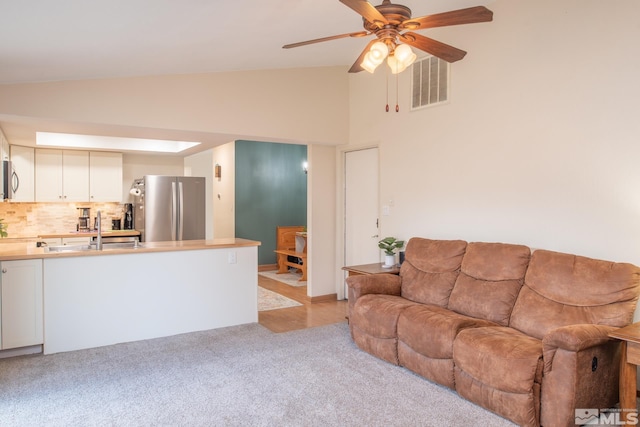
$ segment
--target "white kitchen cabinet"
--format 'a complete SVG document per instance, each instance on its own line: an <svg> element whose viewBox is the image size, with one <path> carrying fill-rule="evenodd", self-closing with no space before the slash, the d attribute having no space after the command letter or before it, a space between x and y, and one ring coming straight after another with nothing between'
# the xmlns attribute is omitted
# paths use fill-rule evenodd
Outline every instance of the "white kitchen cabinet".
<svg viewBox="0 0 640 427"><path fill-rule="evenodd" d="M107 152L90 152L89 161L89 174L90 202L121 202L123 198L123 162L121 153Z"/></svg>
<svg viewBox="0 0 640 427"><path fill-rule="evenodd" d="M6 261L0 262L1 273L0 278L0 308L1 312L0 319L0 346L1 350L43 344L43 263L41 258L32 260Z"/></svg>
<svg viewBox="0 0 640 427"><path fill-rule="evenodd" d="M35 149L35 201L40 202L62 201L67 202L85 202L89 200L89 151L46 149Z"/></svg>
<svg viewBox="0 0 640 427"><path fill-rule="evenodd" d="M10 152L9 143L2 131L0 129L0 154L1 160L9 160L10 156Z"/></svg>
<svg viewBox="0 0 640 427"><path fill-rule="evenodd" d="M34 148L12 145L10 148L11 159L17 178L11 178L15 180L13 184L17 184L17 188L14 193L12 201L17 202L34 202L35 198L35 187L34 178L35 174L34 165L34 156L35 158Z"/></svg>

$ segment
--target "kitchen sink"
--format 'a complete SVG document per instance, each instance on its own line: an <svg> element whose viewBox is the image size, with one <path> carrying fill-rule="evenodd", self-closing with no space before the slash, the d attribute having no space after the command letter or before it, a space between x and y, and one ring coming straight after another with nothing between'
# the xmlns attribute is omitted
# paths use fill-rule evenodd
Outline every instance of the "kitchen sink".
<svg viewBox="0 0 640 427"><path fill-rule="evenodd" d="M139 242L137 241L128 241L126 242L103 242L103 249L124 249L133 248L131 249L140 248L144 246ZM94 249L95 249L95 245L91 244L93 245L89 245Z"/></svg>
<svg viewBox="0 0 640 427"><path fill-rule="evenodd" d="M89 245L61 245L57 246L46 246L44 249L45 253L50 252L68 252L87 251L94 250L96 247Z"/></svg>
<svg viewBox="0 0 640 427"><path fill-rule="evenodd" d="M85 245L65 245L49 246L45 247L45 253L57 252L55 253L68 252L96 251L96 244L87 244ZM127 242L111 242L103 243L103 250L116 249L133 249L142 247L142 244L136 241L129 241Z"/></svg>

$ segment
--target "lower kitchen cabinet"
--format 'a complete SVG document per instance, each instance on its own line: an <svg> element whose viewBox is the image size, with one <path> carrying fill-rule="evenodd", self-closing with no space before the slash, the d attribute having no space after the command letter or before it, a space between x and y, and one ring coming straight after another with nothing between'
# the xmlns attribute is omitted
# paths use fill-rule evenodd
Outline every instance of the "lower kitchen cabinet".
<svg viewBox="0 0 640 427"><path fill-rule="evenodd" d="M0 262L0 311L0 350L15 348L43 344L43 263L41 259L28 260L8 261Z"/></svg>

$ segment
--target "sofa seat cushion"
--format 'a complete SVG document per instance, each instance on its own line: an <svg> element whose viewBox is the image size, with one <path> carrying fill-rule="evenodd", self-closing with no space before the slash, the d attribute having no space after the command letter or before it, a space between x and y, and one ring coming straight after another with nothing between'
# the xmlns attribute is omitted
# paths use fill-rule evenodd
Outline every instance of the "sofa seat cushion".
<svg viewBox="0 0 640 427"><path fill-rule="evenodd" d="M400 314L407 308L417 304L399 296L376 294L367 294L357 299L349 318L349 322L352 338L361 349L391 363L398 364L397 347L397 325Z"/></svg>
<svg viewBox="0 0 640 427"><path fill-rule="evenodd" d="M521 425L539 425L540 409L540 385L542 381L543 364L542 342L511 328L505 327L483 327L466 329L457 334L453 347L453 357L455 368L455 388L460 395Z"/></svg>
<svg viewBox="0 0 640 427"><path fill-rule="evenodd" d="M419 353L431 358L442 359L451 359L453 355L453 347L454 339L461 330L472 327L491 326L498 326L494 323L486 320L472 318L437 306L423 305L415 305L408 308L401 313L398 323L398 339Z"/></svg>
<svg viewBox="0 0 640 427"><path fill-rule="evenodd" d="M428 379L450 388L454 388L453 343L458 332L466 328L485 326L498 326L494 323L484 320L471 318L437 306L427 305L415 305L407 308L402 312L398 321L398 356L399 364L411 370Z"/></svg>

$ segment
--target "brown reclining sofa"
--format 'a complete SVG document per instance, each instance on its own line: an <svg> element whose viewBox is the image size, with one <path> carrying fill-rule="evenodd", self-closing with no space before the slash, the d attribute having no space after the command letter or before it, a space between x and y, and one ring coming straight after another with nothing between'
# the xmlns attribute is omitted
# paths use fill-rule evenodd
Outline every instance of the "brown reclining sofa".
<svg viewBox="0 0 640 427"><path fill-rule="evenodd" d="M470 243L460 240L434 240L413 237L407 245L399 276L388 274L353 276L347 279L349 290L349 322L352 338L361 349L391 363L403 366L430 380L453 389L461 396L522 426L575 426L575 408L612 408L618 401L620 343L607 337L609 331L631 324L640 290L640 269L632 264L610 262L544 250L531 251L527 246L498 243Z"/></svg>

